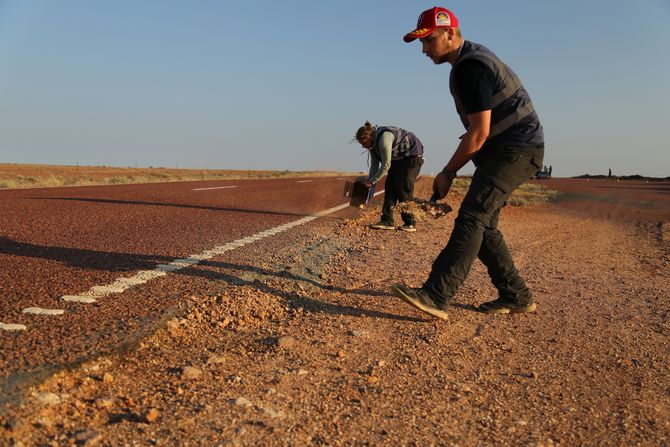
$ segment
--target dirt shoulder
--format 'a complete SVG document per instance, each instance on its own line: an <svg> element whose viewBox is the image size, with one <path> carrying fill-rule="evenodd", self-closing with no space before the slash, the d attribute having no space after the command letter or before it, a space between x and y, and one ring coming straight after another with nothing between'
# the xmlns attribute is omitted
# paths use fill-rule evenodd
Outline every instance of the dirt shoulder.
<svg viewBox="0 0 670 447"><path fill-rule="evenodd" d="M306 230L288 251L269 255L249 248L238 263L257 262L254 270L215 272L209 290L183 292L178 316L132 351L87 363L76 370L59 373L32 391L30 396L0 419L0 444L19 445L486 445L662 445L670 443L669 345L670 246L654 226L589 217L554 204L526 207L508 207L502 212L501 227L519 268L534 292L539 311L533 315L493 316L476 312L475 306L495 296L483 266L477 262L451 308L450 322L437 321L418 312L388 294L391 283L421 284L454 225L454 213L440 219L420 221L418 233L374 232L365 226L378 218L378 206L361 212L357 218L345 221L326 220ZM427 196L428 185L421 183L419 195Z"/></svg>
<svg viewBox="0 0 670 447"><path fill-rule="evenodd" d="M220 180L285 178L314 177L344 175L355 175L335 172L319 171L294 171L187 169L156 167L143 168L96 166L70 166L0 163L0 189L37 188L48 187L104 185L150 183L162 183L166 182Z"/></svg>

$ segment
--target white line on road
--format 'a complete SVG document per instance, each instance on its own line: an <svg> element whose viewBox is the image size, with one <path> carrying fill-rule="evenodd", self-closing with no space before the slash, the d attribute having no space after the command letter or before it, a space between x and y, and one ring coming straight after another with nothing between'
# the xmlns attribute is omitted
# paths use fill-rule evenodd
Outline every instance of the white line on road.
<svg viewBox="0 0 670 447"><path fill-rule="evenodd" d="M60 315L64 313L64 309L47 309L36 307L28 307L22 311L23 313L41 315Z"/></svg>
<svg viewBox="0 0 670 447"><path fill-rule="evenodd" d="M122 285L118 285L110 284L110 285L96 286L90 287L90 292L92 292L92 295L106 295L116 293L120 293L124 292L127 288Z"/></svg>
<svg viewBox="0 0 670 447"><path fill-rule="evenodd" d="M314 180L300 180L302 181L297 181L297 183L304 183L311 182Z"/></svg>
<svg viewBox="0 0 670 447"><path fill-rule="evenodd" d="M143 284L151 280L165 275L169 272L177 271L187 267L196 265L203 261L208 260L226 252L275 235L346 208L350 205L346 203L288 223L262 231L253 235L215 247L198 254L193 254L186 258L177 259L167 264L160 264L153 270L141 270L131 277L117 278L112 284L91 287L88 291L78 295L65 295L60 298L64 301L79 303L94 303L96 299L127 290L135 286ZM23 310L23 313L46 315L61 315L65 311L61 309L44 309L37 307L30 307ZM384 190L375 192L374 196L382 194ZM6 326L18 326L3 324L2 329Z"/></svg>
<svg viewBox="0 0 670 447"><path fill-rule="evenodd" d="M20 324L12 324L0 323L0 329L7 331L14 331L25 330L28 328L24 325Z"/></svg>
<svg viewBox="0 0 670 447"><path fill-rule="evenodd" d="M220 187L214 187L200 188L192 189L194 191L215 190L213 189L224 189L235 188L239 186L222 186Z"/></svg>
<svg viewBox="0 0 670 447"><path fill-rule="evenodd" d="M61 300L68 302L73 302L84 303L88 304L96 302L96 297L86 296L69 295L65 295L61 297Z"/></svg>

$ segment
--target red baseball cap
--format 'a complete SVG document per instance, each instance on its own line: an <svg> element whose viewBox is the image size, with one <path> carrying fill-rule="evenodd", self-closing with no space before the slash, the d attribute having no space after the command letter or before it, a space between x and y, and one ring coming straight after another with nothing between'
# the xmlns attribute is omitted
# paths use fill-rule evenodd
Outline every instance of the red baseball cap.
<svg viewBox="0 0 670 447"><path fill-rule="evenodd" d="M428 35L438 28L454 28L458 27L458 21L454 14L446 8L438 7L434 7L421 13L418 19L417 26L415 30L405 35L403 40L406 42L410 42L418 38L422 38Z"/></svg>

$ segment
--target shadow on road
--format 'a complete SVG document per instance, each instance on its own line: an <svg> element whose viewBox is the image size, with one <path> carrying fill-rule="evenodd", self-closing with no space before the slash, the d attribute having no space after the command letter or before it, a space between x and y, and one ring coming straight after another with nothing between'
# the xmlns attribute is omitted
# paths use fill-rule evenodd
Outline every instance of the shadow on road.
<svg viewBox="0 0 670 447"><path fill-rule="evenodd" d="M321 312L336 315L362 317L372 317L408 321L422 322L426 320L386 313L377 311L330 303L301 295L293 291L280 289L269 285L261 281L261 278L248 279L230 274L195 268L188 268L175 273L200 277L214 281L222 281L234 285L249 285L262 292L282 298L291 308L301 308L307 311L317 313ZM246 265L210 261L206 261L198 265L202 267L212 267L222 270L247 272L253 275L266 278L271 277L293 281L306 284L314 288L351 295L377 296L390 299L390 292L365 289L350 289L325 285L312 278L293 274L285 270L268 270Z"/></svg>
<svg viewBox="0 0 670 447"><path fill-rule="evenodd" d="M375 310L384 300L393 299L387 291L380 290L373 284L349 288L337 287L325 284L317 277L290 271L281 266L274 268L261 268L246 264L213 261L209 260L193 266L176 271L170 274L201 278L222 284L221 290L237 285L246 285L264 293L275 296L294 309L301 308L306 312L363 318L376 318L410 322L425 322L425 319ZM0 416L8 403L22 399L28 388L63 368L75 366L106 353L122 351L136 345L142 339L165 325L167 320L175 315L174 300L165 300L165 308L153 315L151 319L130 317L118 319L136 323L126 327L141 328L128 332L125 328L116 333L97 333L87 334L86 343L95 346L93 339L105 337L106 348L79 355L72 361L26 364L22 366L6 364L0 373ZM104 270L112 272L124 272L118 276L127 276L138 270L152 270L159 264L172 262L175 258L165 256L107 252L76 248L45 246L16 240L0 235L0 263L4 255L43 259L60 262L65 265L85 270ZM358 307L319 299L317 292L329 291L347 295L360 295L362 306ZM125 421L128 415L118 414L112 419L118 423ZM283 281L281 286L274 285L272 279Z"/></svg>
<svg viewBox="0 0 670 447"><path fill-rule="evenodd" d="M204 278L211 281L222 281L229 285L251 285L259 290L279 297L287 302L293 308L299 307L312 312L323 312L333 314L362 317L366 316L396 319L408 321L424 321L420 319L403 317L386 313L333 304L302 296L298 293L271 287L260 280L266 278L276 278L303 284L308 288L334 291L342 294L387 297L391 296L388 292L361 288L348 289L324 284L314 277L296 274L284 269L271 270L248 265L211 261L203 261L196 266L177 270L172 274ZM0 235L0 254L44 259L57 261L69 266L82 269L103 270L130 274L137 270L152 270L159 264L172 262L175 258L158 255L146 255L127 253L104 252L93 250L62 247L52 247L16 241Z"/></svg>
<svg viewBox="0 0 670 447"><path fill-rule="evenodd" d="M57 261L69 266L85 269L102 270L113 272L135 270L154 269L157 264L171 262L175 258L157 255L144 255L140 254L107 252L76 248L47 246L17 241L0 235L0 254L4 254L23 257L44 259Z"/></svg>
<svg viewBox="0 0 670 447"><path fill-rule="evenodd" d="M109 204L128 205L153 206L179 208L197 209L215 211L249 213L269 215L290 216L298 216L303 217L311 214L288 212L280 212L267 210L249 209L238 208L218 207L203 205L171 203L156 202L138 201L133 201L114 199L89 198L77 197L31 197L31 199L38 200L58 200L97 203Z"/></svg>

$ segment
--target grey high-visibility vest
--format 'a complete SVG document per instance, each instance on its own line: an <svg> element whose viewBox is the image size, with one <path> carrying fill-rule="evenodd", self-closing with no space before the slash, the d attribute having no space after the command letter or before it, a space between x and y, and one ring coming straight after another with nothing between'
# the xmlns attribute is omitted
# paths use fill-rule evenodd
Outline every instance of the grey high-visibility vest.
<svg viewBox="0 0 670 447"><path fill-rule="evenodd" d="M530 98L517 75L491 51L482 45L471 42L465 41L458 59L453 66L450 75L450 90L455 102L456 109L465 128L469 128L467 114L462 105L462 101L458 96L455 86L455 73L461 63L467 60L474 59L483 63L494 73L495 85L492 108L490 129L488 139L495 137L530 115L535 111Z"/></svg>
<svg viewBox="0 0 670 447"><path fill-rule="evenodd" d="M409 156L417 156L423 154L423 146L420 140L413 133L398 127L388 126L382 126L376 128L373 150L381 159L380 150L378 147L378 143L381 136L384 132L390 132L393 134L394 140L392 147L392 160L396 160L408 157Z"/></svg>

